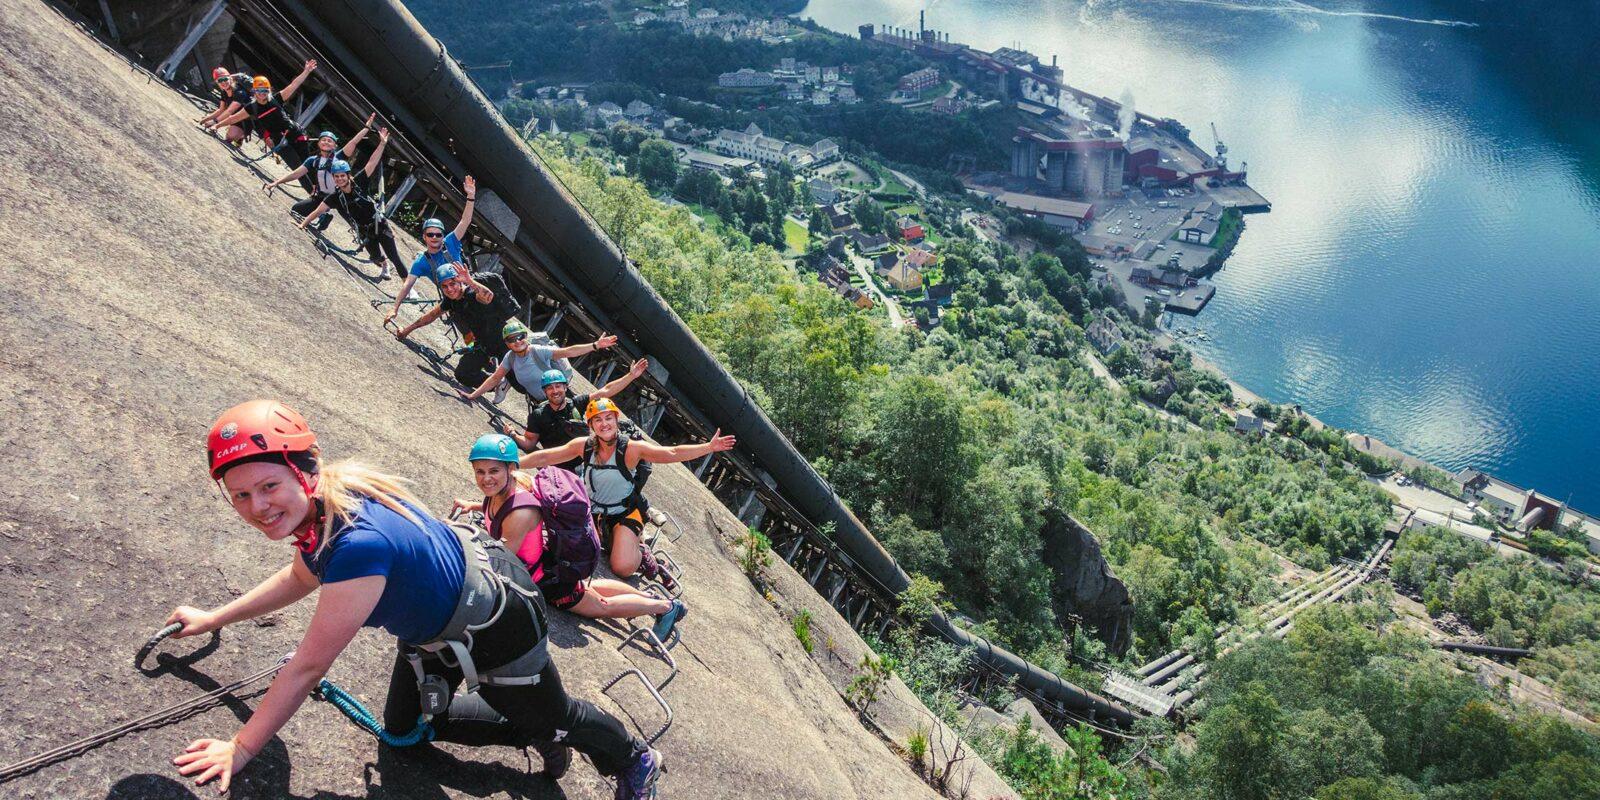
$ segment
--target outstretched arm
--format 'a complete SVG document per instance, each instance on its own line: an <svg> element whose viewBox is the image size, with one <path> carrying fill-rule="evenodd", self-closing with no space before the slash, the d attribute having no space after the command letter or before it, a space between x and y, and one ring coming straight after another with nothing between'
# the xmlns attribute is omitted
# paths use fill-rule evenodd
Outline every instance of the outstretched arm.
<svg viewBox="0 0 1600 800"><path fill-rule="evenodd" d="M306 62L303 70L296 78L279 93L279 97L281 101L287 102L302 85L316 67L318 63L314 58Z"/></svg>
<svg viewBox="0 0 1600 800"><path fill-rule="evenodd" d="M194 776L197 785L217 777L219 791L226 792L233 776L261 751L294 714L359 630L380 599L387 579L380 574L330 584L324 588L311 622L297 650L276 676L261 703L243 727L230 740L202 739L194 741L174 761L181 775Z"/></svg>
<svg viewBox="0 0 1600 800"><path fill-rule="evenodd" d="M397 294L394 305L390 312L385 316L385 323L392 321L398 314L401 306L409 295L418 279L417 275L413 270L406 278Z"/></svg>
<svg viewBox="0 0 1600 800"><path fill-rule="evenodd" d="M577 438L557 447L539 450L520 456L520 466L526 468L537 468L562 463L582 456L586 438Z"/></svg>
<svg viewBox="0 0 1600 800"><path fill-rule="evenodd" d="M233 623L255 618L281 609L302 599L317 587L317 580L297 556L294 561L241 596L219 608L208 611L181 605L168 617L167 624L180 623L184 626L173 637L180 638L214 631Z"/></svg>
<svg viewBox="0 0 1600 800"><path fill-rule="evenodd" d="M341 150L346 161L352 158L360 141L364 139L371 130L371 126L376 117L376 112L373 112L368 118L362 128L354 135L350 139Z"/></svg>
<svg viewBox="0 0 1600 800"><path fill-rule="evenodd" d="M463 184L466 200L462 215L454 231L457 240L463 240L469 228L474 213L476 193L476 183L474 178L469 175L464 178Z"/></svg>
<svg viewBox="0 0 1600 800"><path fill-rule="evenodd" d="M611 381L590 395L591 400L614 397L645 372L648 368L648 359L638 359L633 363L628 371L621 376Z"/></svg>
<svg viewBox="0 0 1600 800"><path fill-rule="evenodd" d="M418 329L432 323L440 317L444 311L442 304L438 304L423 314L414 322L400 329L395 332L396 338L402 340Z"/></svg>
<svg viewBox="0 0 1600 800"><path fill-rule="evenodd" d="M290 181L297 180L308 172L307 168L303 162L302 164L290 173L270 182L265 185L264 190L270 193L273 189L281 185Z"/></svg>
<svg viewBox="0 0 1600 800"><path fill-rule="evenodd" d="M470 392L466 392L458 389L457 394L467 401L474 401L498 385L505 377L509 368L506 363L506 359L502 358L501 362L494 372L490 375L475 389Z"/></svg>
<svg viewBox="0 0 1600 800"><path fill-rule="evenodd" d="M614 335L603 333L598 339L590 343L585 343L556 348L552 352L552 358L570 358L594 352L598 350L612 347L617 344L618 338Z"/></svg>
<svg viewBox="0 0 1600 800"><path fill-rule="evenodd" d="M329 207L327 199L323 199L319 204L312 212L302 218L297 225L298 229L305 230L309 223L319 218Z"/></svg>
<svg viewBox="0 0 1600 800"><path fill-rule="evenodd" d="M381 163L383 153L389 139L389 131L386 127L379 130L379 141L378 146L374 150L364 168L364 172L369 177L373 175L377 167Z"/></svg>
<svg viewBox="0 0 1600 800"><path fill-rule="evenodd" d="M680 445L665 447L643 440L632 442L627 449L628 459L631 463L630 468L642 460L652 463L678 463L695 459L716 452L731 450L737 444L733 435L722 435L719 428L708 442L694 445Z"/></svg>

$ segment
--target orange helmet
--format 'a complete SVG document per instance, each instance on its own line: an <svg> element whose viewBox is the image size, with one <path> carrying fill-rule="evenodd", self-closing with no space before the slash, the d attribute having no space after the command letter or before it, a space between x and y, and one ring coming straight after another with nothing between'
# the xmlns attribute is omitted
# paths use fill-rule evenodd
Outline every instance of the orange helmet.
<svg viewBox="0 0 1600 800"><path fill-rule="evenodd" d="M620 414L620 410L613 401L607 398L600 398L591 401L588 405L585 414L585 419L586 423L590 421L595 417L601 414L609 412Z"/></svg>
<svg viewBox="0 0 1600 800"><path fill-rule="evenodd" d="M266 76L258 75L252 79L252 90L263 89L271 90L272 86L269 79Z"/></svg>
<svg viewBox="0 0 1600 800"><path fill-rule="evenodd" d="M311 452L316 446L316 437L300 414L281 402L269 400L255 400L237 405L224 412L211 427L207 441L207 453L212 478L218 481L227 469L245 461L261 460L258 456L275 455L300 472L289 459L290 454Z"/></svg>

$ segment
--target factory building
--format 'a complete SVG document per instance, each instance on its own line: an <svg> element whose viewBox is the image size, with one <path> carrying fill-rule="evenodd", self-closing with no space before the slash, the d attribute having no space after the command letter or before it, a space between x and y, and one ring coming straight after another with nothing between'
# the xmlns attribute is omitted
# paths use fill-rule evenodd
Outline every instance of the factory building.
<svg viewBox="0 0 1600 800"><path fill-rule="evenodd" d="M1070 139L1057 139L1027 128L1019 128L1013 140L1012 174L1017 177L1042 180L1048 191L1089 198L1121 195L1127 154L1124 143L1117 137L1086 134Z"/></svg>

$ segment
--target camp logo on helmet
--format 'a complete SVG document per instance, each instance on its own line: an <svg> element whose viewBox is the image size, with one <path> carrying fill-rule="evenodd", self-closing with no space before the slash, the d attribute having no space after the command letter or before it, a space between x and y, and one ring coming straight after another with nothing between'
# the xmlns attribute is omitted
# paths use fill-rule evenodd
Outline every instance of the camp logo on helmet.
<svg viewBox="0 0 1600 800"><path fill-rule="evenodd" d="M501 455L508 455L508 442L503 439L498 442L498 448Z"/></svg>
<svg viewBox="0 0 1600 800"><path fill-rule="evenodd" d="M240 442L216 453L212 460L217 461L225 458L248 448L248 442Z"/></svg>
<svg viewBox="0 0 1600 800"><path fill-rule="evenodd" d="M231 440L238 432L238 427L236 423L229 422L219 431L219 436L223 441Z"/></svg>

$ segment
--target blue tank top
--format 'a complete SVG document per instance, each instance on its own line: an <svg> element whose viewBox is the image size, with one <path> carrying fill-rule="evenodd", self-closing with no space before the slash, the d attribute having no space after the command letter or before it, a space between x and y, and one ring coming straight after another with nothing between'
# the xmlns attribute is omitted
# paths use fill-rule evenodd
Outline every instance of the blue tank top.
<svg viewBox="0 0 1600 800"><path fill-rule="evenodd" d="M379 574L387 579L381 598L363 625L384 629L406 643L426 642L442 630L455 610L463 584L464 562L459 540L449 526L407 505L422 523L421 527L375 500L366 499L346 526L334 530L331 540L314 556L302 553L301 558L324 585Z"/></svg>

